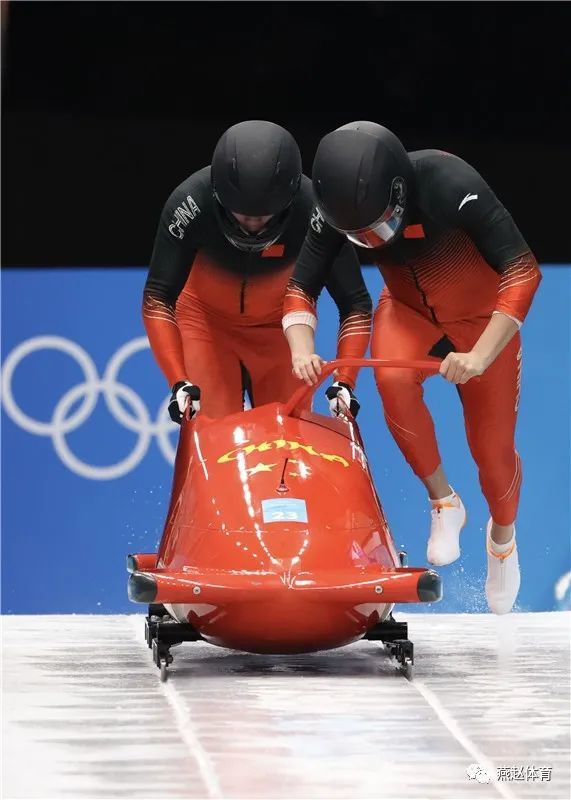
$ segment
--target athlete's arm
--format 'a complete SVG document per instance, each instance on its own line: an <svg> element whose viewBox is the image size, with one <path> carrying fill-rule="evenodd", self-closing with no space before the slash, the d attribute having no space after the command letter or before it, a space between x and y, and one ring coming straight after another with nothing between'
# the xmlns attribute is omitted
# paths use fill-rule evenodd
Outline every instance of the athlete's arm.
<svg viewBox="0 0 571 800"><path fill-rule="evenodd" d="M436 198L440 193L443 208L450 225L465 230L487 262L500 276L496 306L488 325L470 353L450 353L442 364L439 372L454 383L464 383L472 377L483 373L505 347L520 328L528 312L541 279L541 275L536 259L511 216L478 172L465 162L454 157L447 157L445 179L440 190L435 192Z"/></svg>
<svg viewBox="0 0 571 800"><path fill-rule="evenodd" d="M314 209L306 237L297 259L293 274L288 284L284 301L282 325L291 350L293 370L297 377L309 384L315 384L321 371L322 360L315 352L314 334L317 324L317 300L328 279L333 264L346 241L345 237L328 226L317 210Z"/></svg>
<svg viewBox="0 0 571 800"><path fill-rule="evenodd" d="M518 325L508 316L502 313L494 313L485 329L471 351L464 353L451 352L441 363L439 371L446 379L455 384L464 384L473 377L482 375L518 331Z"/></svg>
<svg viewBox="0 0 571 800"><path fill-rule="evenodd" d="M435 195L440 196L447 221L454 227L464 230L470 237L486 261L501 276L495 311L511 317L518 328L522 325L541 279L537 261L510 214L476 170L461 159L449 155L444 163L443 175L438 178Z"/></svg>
<svg viewBox="0 0 571 800"><path fill-rule="evenodd" d="M336 358L363 358L369 345L372 321L372 300L364 282L360 264L353 245L347 242L342 248L331 269L326 286L329 293L337 305L340 319ZM354 389L359 368L353 367L339 369L336 374L336 380L349 386Z"/></svg>
<svg viewBox="0 0 571 800"><path fill-rule="evenodd" d="M191 211L188 201L173 199L179 193L175 193L166 204L160 218L143 297L143 320L152 351L157 362L171 387L178 383L188 380L185 366L182 341L175 315L175 308L177 299L188 278L197 249L196 233L192 218L184 216L186 212L181 203L186 202L186 207ZM178 208L183 208L183 216L175 214Z"/></svg>

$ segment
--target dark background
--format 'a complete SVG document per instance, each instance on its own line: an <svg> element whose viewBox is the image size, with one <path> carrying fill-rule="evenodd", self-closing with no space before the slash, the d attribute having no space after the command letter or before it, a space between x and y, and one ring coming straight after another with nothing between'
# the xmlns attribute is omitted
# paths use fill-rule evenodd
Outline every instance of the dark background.
<svg viewBox="0 0 571 800"><path fill-rule="evenodd" d="M249 118L268 118L289 128L300 144L307 174L320 136L352 119L372 119L394 129L409 150L435 146L459 154L477 167L512 213L541 262L570 261L569 216L571 177L571 7L568 3L225 2L14 2L3 5L2 261L5 266L64 266L145 265L149 258L158 217L169 192L189 174L208 163L217 139L230 124Z"/></svg>

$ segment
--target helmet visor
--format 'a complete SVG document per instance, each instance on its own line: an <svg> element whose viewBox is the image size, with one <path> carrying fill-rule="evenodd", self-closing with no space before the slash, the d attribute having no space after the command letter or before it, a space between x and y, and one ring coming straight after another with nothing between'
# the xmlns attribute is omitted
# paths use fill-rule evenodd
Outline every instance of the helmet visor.
<svg viewBox="0 0 571 800"><path fill-rule="evenodd" d="M348 230L333 226L353 243L361 247L371 249L381 247L391 241L398 232L403 221L405 192L404 182L402 178L395 178L392 184L389 204L378 219L364 228L356 230Z"/></svg>

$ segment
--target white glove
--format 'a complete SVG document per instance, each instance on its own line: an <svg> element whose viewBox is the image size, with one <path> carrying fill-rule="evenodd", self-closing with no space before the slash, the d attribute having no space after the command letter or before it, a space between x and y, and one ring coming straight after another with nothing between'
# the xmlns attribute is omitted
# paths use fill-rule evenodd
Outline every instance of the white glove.
<svg viewBox="0 0 571 800"><path fill-rule="evenodd" d="M168 408L171 419L176 423L181 424L185 411L188 405L190 419L200 410L200 388L187 381L181 381L172 386L172 393Z"/></svg>

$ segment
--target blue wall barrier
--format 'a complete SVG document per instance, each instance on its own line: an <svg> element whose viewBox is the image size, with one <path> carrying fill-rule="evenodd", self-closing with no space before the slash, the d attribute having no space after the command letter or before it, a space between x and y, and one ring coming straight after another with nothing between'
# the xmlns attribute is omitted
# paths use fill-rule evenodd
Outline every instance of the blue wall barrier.
<svg viewBox="0 0 571 800"><path fill-rule="evenodd" d="M126 596L125 554L133 552L156 549L168 503L177 428L164 418L167 387L149 352L140 317L140 299L145 270L10 270L3 273L2 402L2 506L3 558L2 605L4 613L110 613L136 611ZM549 266L524 329L524 358L518 441L524 467L524 485L517 527L523 578L518 607L522 610L569 608L570 532L569 472L570 396L569 373L571 271L563 266ZM436 376L426 383L426 397L434 417L443 457L451 482L468 507L468 524L462 537L463 557L453 565L441 569L446 597L432 611L486 611L483 589L485 562L484 532L488 514L465 438L460 404L455 388ZM423 488L412 474L386 428L370 370L362 371L357 392L363 407L359 420L373 474L398 546L408 549L410 564L424 565L430 514ZM319 352L326 358L334 355L338 315L327 295L320 300ZM365 275L374 299L380 294L381 278L372 268ZM326 404L320 396L316 408L325 412Z"/></svg>

